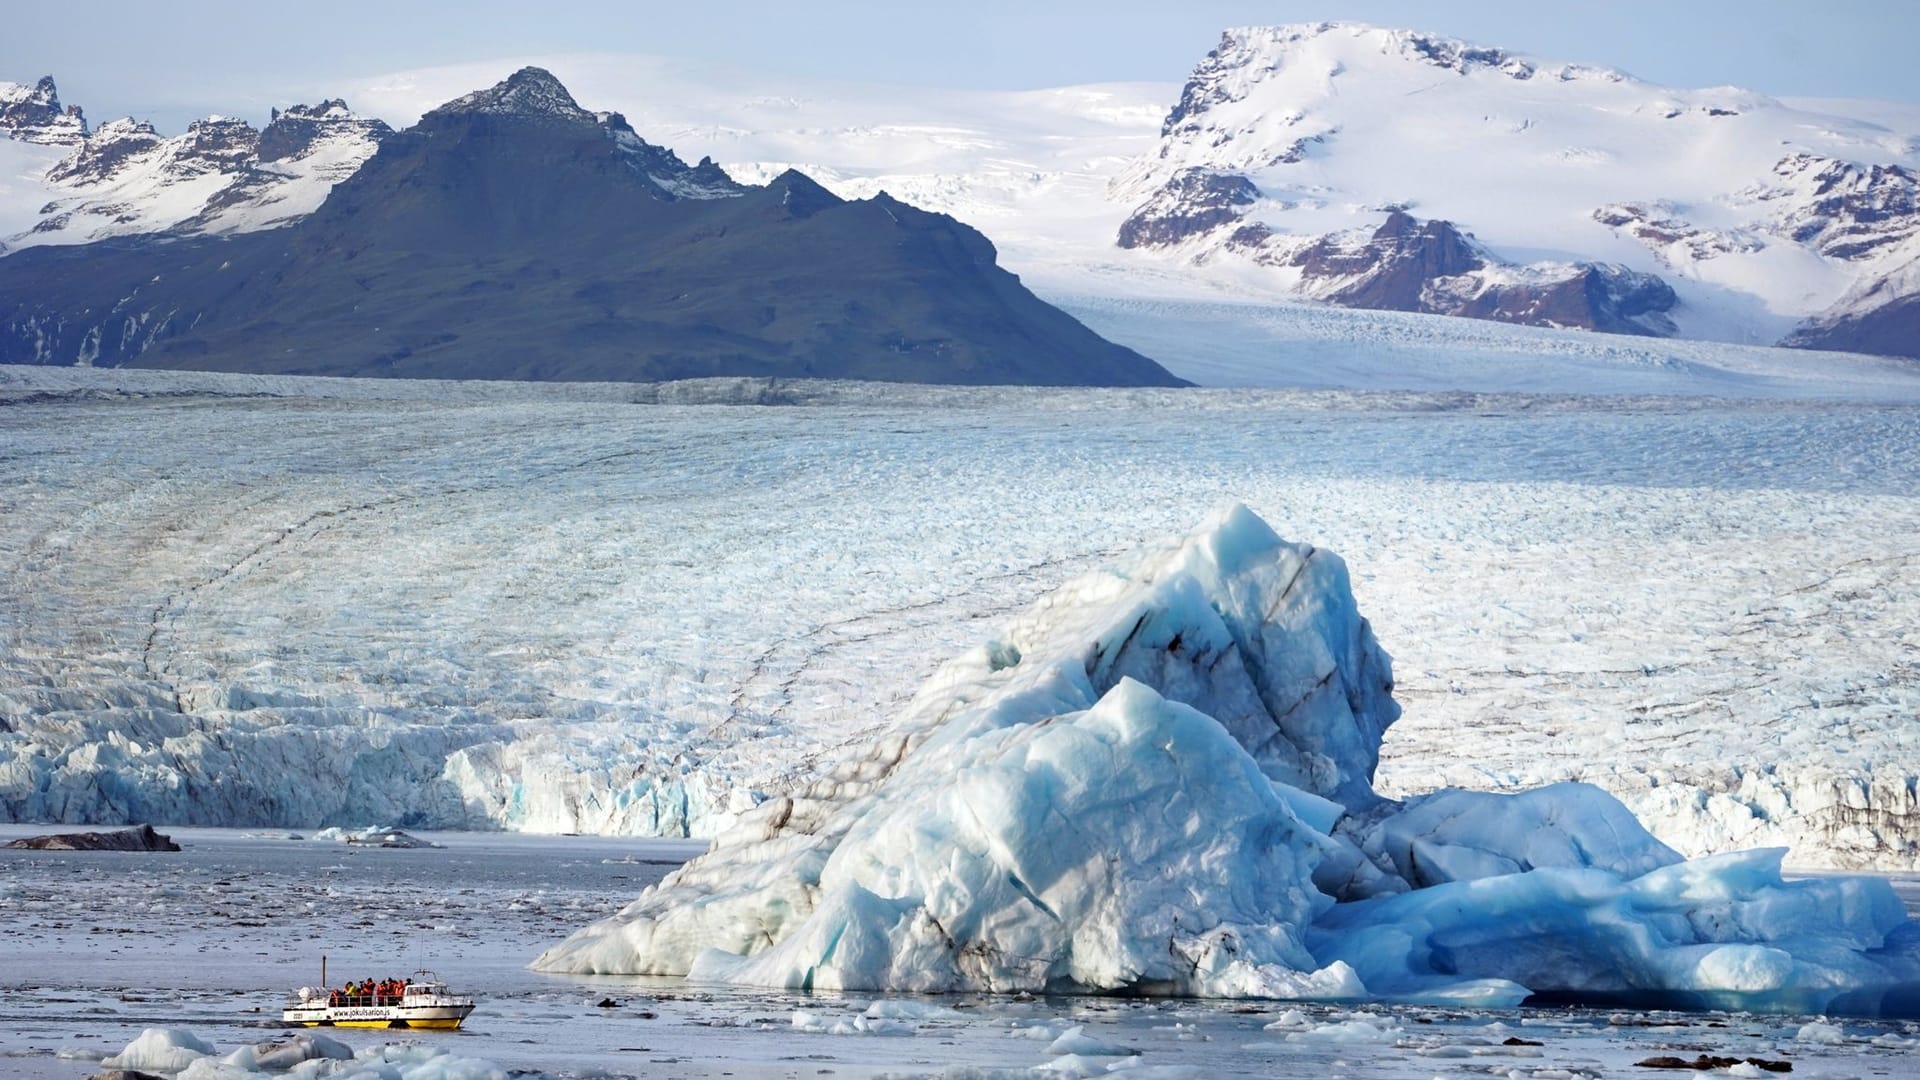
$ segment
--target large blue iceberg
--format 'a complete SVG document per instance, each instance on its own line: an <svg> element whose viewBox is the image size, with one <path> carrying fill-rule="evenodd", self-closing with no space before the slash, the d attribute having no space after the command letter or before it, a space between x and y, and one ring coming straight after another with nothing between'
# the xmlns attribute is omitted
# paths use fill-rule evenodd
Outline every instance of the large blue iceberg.
<svg viewBox="0 0 1920 1080"><path fill-rule="evenodd" d="M842 761L802 793L765 802L728 835L613 917L582 929L534 962L552 972L682 974L698 980L775 987L926 991L1131 992L1227 997L1420 1000L1506 1006L1536 996L1803 1011L1905 1012L1920 981L1920 934L1886 881L1870 878L1783 879L1778 849L1682 860L1600 789L1568 783L1510 796L1447 789L1399 804L1372 790L1381 736L1398 715L1389 661L1354 604L1345 563L1327 551L1283 541L1248 509L1234 507L1131 567L1072 580L1016 618L993 640L938 669L884 740Z"/></svg>

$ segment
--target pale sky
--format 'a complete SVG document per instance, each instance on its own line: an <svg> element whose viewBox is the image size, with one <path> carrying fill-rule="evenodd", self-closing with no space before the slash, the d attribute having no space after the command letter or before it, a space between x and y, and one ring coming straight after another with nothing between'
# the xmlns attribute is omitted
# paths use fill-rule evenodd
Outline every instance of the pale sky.
<svg viewBox="0 0 1920 1080"><path fill-rule="evenodd" d="M1104 81L1181 81L1227 26L1341 20L1427 30L1538 57L1620 68L1646 80L1684 88L1732 84L1780 97L1861 97L1920 103L1920 0L1154 0L975 0L954 4L841 0L643 3L476 0L445 6L394 0L315 0L295 5L243 0L155 3L144 0L73 0L8 6L0 42L0 79L23 83L53 73L65 102L81 104L95 121L132 113L174 133L194 116L223 111L255 120L253 104L344 93L353 80L449 63L500 60L574 52L650 54L792 75L974 89L1016 89Z"/></svg>

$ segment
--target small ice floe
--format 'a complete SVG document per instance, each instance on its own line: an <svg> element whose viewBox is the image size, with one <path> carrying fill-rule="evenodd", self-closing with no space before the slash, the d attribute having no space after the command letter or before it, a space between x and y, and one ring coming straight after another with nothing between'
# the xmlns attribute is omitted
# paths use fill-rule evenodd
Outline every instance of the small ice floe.
<svg viewBox="0 0 1920 1080"><path fill-rule="evenodd" d="M1052 1041L1060 1036L1070 1025L1060 1020L1015 1020L1010 1034L1017 1038L1036 1040Z"/></svg>
<svg viewBox="0 0 1920 1080"><path fill-rule="evenodd" d="M1198 1031L1196 1023L1191 1022L1183 1023L1177 1020L1169 1026L1156 1026L1154 1030L1173 1032L1176 1041L1208 1041L1211 1037L1201 1035Z"/></svg>
<svg viewBox="0 0 1920 1080"><path fill-rule="evenodd" d="M1544 1056L1540 1042L1513 1037L1497 1042L1478 1037L1454 1040L1436 1040L1416 1047L1414 1051L1418 1056L1433 1058L1476 1058L1499 1057L1535 1058Z"/></svg>
<svg viewBox="0 0 1920 1080"><path fill-rule="evenodd" d="M312 839L361 846L402 849L442 848L442 846L390 827L372 827L356 830L330 826L315 833Z"/></svg>
<svg viewBox="0 0 1920 1080"><path fill-rule="evenodd" d="M1130 1057L1136 1054L1135 1050L1106 1042L1096 1037L1085 1034L1083 1026L1075 1025L1058 1036L1049 1046L1048 1052L1059 1055L1070 1055L1082 1057Z"/></svg>
<svg viewBox="0 0 1920 1080"><path fill-rule="evenodd" d="M1870 1045L1881 1048L1894 1049L1920 1049L1920 1038L1906 1038L1892 1032L1887 1032L1870 1039Z"/></svg>
<svg viewBox="0 0 1920 1080"><path fill-rule="evenodd" d="M964 1019L964 1014L953 1008L929 1002L906 999L883 999L874 1001L866 1008L863 1015L869 1019L887 1019L919 1022Z"/></svg>
<svg viewBox="0 0 1920 1080"><path fill-rule="evenodd" d="M147 1028L117 1054L104 1059L101 1064L110 1068L151 1072L180 1072L197 1060L215 1055L215 1048L188 1030L172 1028Z"/></svg>
<svg viewBox="0 0 1920 1080"><path fill-rule="evenodd" d="M910 1023L893 1019L869 1017L863 1014L831 1016L807 1010L795 1010L791 1018L792 1027L797 1031L837 1035L909 1036L917 1034L917 1027Z"/></svg>
<svg viewBox="0 0 1920 1080"><path fill-rule="evenodd" d="M1264 1026L1264 1030L1273 1031L1302 1031L1309 1030L1315 1026L1315 1022L1299 1009L1288 1009L1277 1018Z"/></svg>
<svg viewBox="0 0 1920 1080"><path fill-rule="evenodd" d="M1795 1036L1796 1041L1805 1043L1835 1045L1844 1043L1847 1039L1844 1031L1838 1026L1821 1021L1812 1021L1800 1027Z"/></svg>
<svg viewBox="0 0 1920 1080"><path fill-rule="evenodd" d="M181 1080L270 1080L291 1075L309 1078L403 1078L407 1080L469 1080L507 1075L506 1070L490 1061L456 1056L437 1046L387 1044L354 1051L346 1045L322 1035L301 1033L243 1047L221 1056L216 1048L185 1029L148 1028L120 1052L101 1061L106 1068L176 1076ZM533 1080L545 1074L515 1071L513 1075Z"/></svg>
<svg viewBox="0 0 1920 1080"><path fill-rule="evenodd" d="M1402 1029L1389 1017L1365 1013L1355 1013L1335 1022L1318 1024L1307 1030L1293 1031L1286 1036L1288 1042L1315 1042L1353 1044L1390 1044L1402 1037Z"/></svg>
<svg viewBox="0 0 1920 1080"><path fill-rule="evenodd" d="M354 1059L354 1051L346 1045L323 1035L300 1033L243 1047L230 1053L223 1059L226 1064L242 1069L259 1072L285 1072L306 1061L325 1060L343 1061Z"/></svg>
<svg viewBox="0 0 1920 1080"><path fill-rule="evenodd" d="M1112 1058L1067 1054L1034 1067L1030 1074L1052 1080L1087 1080L1098 1077L1117 1077L1123 1080L1197 1080L1202 1074L1197 1068L1189 1066L1145 1065L1138 1055L1116 1061Z"/></svg>
<svg viewBox="0 0 1920 1080"><path fill-rule="evenodd" d="M1113 1058L1106 1056L1090 1056L1069 1053L1061 1055L1034 1067L1034 1073L1055 1080L1064 1080L1106 1076L1115 1071ZM1138 1058L1130 1059L1137 1063Z"/></svg>

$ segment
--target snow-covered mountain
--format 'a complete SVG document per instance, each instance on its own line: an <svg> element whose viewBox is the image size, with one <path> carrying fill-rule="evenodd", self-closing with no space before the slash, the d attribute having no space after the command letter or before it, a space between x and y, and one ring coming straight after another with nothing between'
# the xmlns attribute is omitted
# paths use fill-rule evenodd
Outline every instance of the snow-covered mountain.
<svg viewBox="0 0 1920 1080"><path fill-rule="evenodd" d="M32 87L0 80L0 132L19 141L59 146L78 146L88 138L88 127L82 110L78 105L63 106L59 99L54 79L50 75L41 77Z"/></svg>
<svg viewBox="0 0 1920 1080"><path fill-rule="evenodd" d="M88 131L77 106L45 118L58 105L51 77L41 80L37 95L16 106L0 105L0 128L17 141L63 145L71 151L38 175L39 207L31 224L0 239L0 251L41 245L83 243L115 236L157 233L182 235L245 232L285 225L314 211L334 184L355 172L392 130L384 121L355 115L341 98L273 110L269 124L259 130L240 118L213 116L191 123L185 133L166 138L147 122L121 117ZM0 83L0 103L14 100L24 88Z"/></svg>
<svg viewBox="0 0 1920 1080"><path fill-rule="evenodd" d="M886 192L973 223L993 236L1007 263L1045 295L1194 301L1327 302L1738 342L1773 343L1871 281L1913 260L1902 244L1920 225L1911 187L1920 148L1920 115L1870 102L1785 103L1733 88L1679 91L1606 69L1548 63L1432 35L1345 24L1231 30L1184 84L1111 84L1014 93L941 93L698 69L650 58L558 57L550 62L679 152L717 158L737 179L760 182L796 166L848 198ZM382 78L353 89L374 111L402 121L474 75L451 67Z"/></svg>
<svg viewBox="0 0 1920 1080"><path fill-rule="evenodd" d="M1920 114L1876 102L1788 104L1734 88L1677 91L1607 69L1550 63L1428 34L1333 23L1229 31L1186 83L1104 84L1018 92L955 92L794 78L635 56L531 57L689 161L710 156L739 182L760 184L796 167L846 199L888 194L972 224L992 237L1006 264L1044 296L1173 303L1329 303L1726 341L1799 345L1900 352L1907 335L1874 332L1912 262ZM397 126L497 75L496 65L465 65L399 73L348 86L354 101ZM139 209L168 189L128 184L118 200L126 229L194 219L201 211ZM62 195L24 184L0 206L0 227ZM85 239L85 227L39 233L34 241ZM1290 370L1279 382L1315 381L1313 374ZM1329 369L1318 380L1346 383L1349 376ZM76 224L103 221L71 206Z"/></svg>
<svg viewBox="0 0 1920 1080"><path fill-rule="evenodd" d="M186 156L162 153L163 176L239 177L163 239L40 247L0 259L0 359L7 362L417 378L642 381L721 375L866 379L970 384L1183 385L1151 360L1104 339L1020 285L976 229L884 196L846 201L795 171L761 185L739 185L708 159L692 166L639 136L619 114L586 111L551 73L531 65L426 113L340 182L297 189L324 198L317 209L269 232L263 207L286 202L253 162L275 154L321 159L315 130L354 121L338 103L285 116L259 134L237 121L196 124ZM58 175L90 176L94 160L78 154ZM107 147L98 171L115 175L121 155Z"/></svg>
<svg viewBox="0 0 1920 1080"><path fill-rule="evenodd" d="M1159 144L1115 179L1113 194L1135 208L1117 236L1122 246L1161 253L1172 262L1260 267L1263 287L1344 304L1716 339L1770 341L1911 256L1902 245L1920 229L1914 166L1920 162L1920 133L1804 110L1735 87L1693 91L1656 86L1611 69L1554 64L1432 35L1352 24L1321 23L1230 30L1194 71L1162 126Z"/></svg>

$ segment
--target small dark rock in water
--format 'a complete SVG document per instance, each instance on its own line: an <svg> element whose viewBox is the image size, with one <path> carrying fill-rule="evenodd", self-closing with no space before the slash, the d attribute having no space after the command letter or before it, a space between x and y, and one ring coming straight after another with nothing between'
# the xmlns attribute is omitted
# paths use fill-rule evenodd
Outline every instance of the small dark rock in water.
<svg viewBox="0 0 1920 1080"><path fill-rule="evenodd" d="M165 1080L165 1078L145 1071L120 1069L111 1069L94 1074L89 1080Z"/></svg>
<svg viewBox="0 0 1920 1080"><path fill-rule="evenodd" d="M166 835L157 833L150 825L142 825L136 828L107 832L91 832L49 835L20 839L7 844L7 848L50 850L94 851L149 851L177 852L182 849Z"/></svg>
<svg viewBox="0 0 1920 1080"><path fill-rule="evenodd" d="M610 998L603 998L596 1006L605 1009L619 1007L618 1003Z"/></svg>
<svg viewBox="0 0 1920 1080"><path fill-rule="evenodd" d="M1702 1072L1728 1068L1741 1064L1747 1064L1769 1072L1785 1073L1793 1071L1791 1062L1750 1057L1744 1059L1724 1056L1712 1056L1703 1054L1690 1061L1672 1056L1662 1056L1649 1058L1636 1063L1637 1067L1662 1069L1687 1070Z"/></svg>

